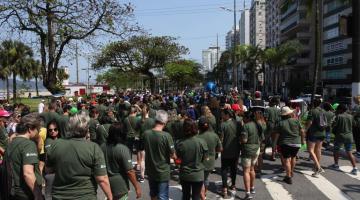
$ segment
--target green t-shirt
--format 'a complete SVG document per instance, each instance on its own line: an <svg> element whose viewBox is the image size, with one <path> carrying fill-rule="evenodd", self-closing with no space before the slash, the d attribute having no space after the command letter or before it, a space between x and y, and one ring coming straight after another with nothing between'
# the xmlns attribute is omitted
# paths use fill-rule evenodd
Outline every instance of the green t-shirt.
<svg viewBox="0 0 360 200"><path fill-rule="evenodd" d="M5 127L0 127L0 147L1 147L5 150L7 146L8 140L8 136L7 131Z"/></svg>
<svg viewBox="0 0 360 200"><path fill-rule="evenodd" d="M293 118L289 118L279 122L279 125L278 130L280 134L278 142L279 145L287 144L285 145L294 144L301 144L301 138L300 131L302 128L300 123L299 120Z"/></svg>
<svg viewBox="0 0 360 200"><path fill-rule="evenodd" d="M6 153L10 161L9 163L11 164L13 177L13 187L16 197L20 199L33 199L33 193L27 185L24 179L23 170L23 165L33 165L36 179L36 184L41 187L42 179L38 164L39 164L38 153L36 145L34 142L26 138L20 137L15 137L9 145L6 151Z"/></svg>
<svg viewBox="0 0 360 200"><path fill-rule="evenodd" d="M104 143L105 143L109 134L109 129L111 125L112 124L102 124L101 126L100 124L96 130L96 143L100 145L100 146Z"/></svg>
<svg viewBox="0 0 360 200"><path fill-rule="evenodd" d="M218 149L222 148L222 145L220 140L218 136L215 132L211 131L206 131L206 132L199 134L198 137L204 140L207 145L208 149L208 159L204 161L205 170L208 171L212 171L214 168L215 161L216 149Z"/></svg>
<svg viewBox="0 0 360 200"><path fill-rule="evenodd" d="M325 129L323 130L321 129L320 124L320 117L321 113L325 113L325 112L322 108L318 107L317 107L314 109L310 110L308 116L307 120L312 122L310 127L308 131L309 133L316 137L325 137Z"/></svg>
<svg viewBox="0 0 360 200"><path fill-rule="evenodd" d="M195 136L187 138L180 141L176 146L176 150L178 158L181 159L180 171L179 176L180 180L185 181L199 182L204 180L204 166L203 162L207 159L207 153L208 149L207 145L205 141Z"/></svg>
<svg viewBox="0 0 360 200"><path fill-rule="evenodd" d="M335 119L333 128L333 132L335 135L335 140L342 143L352 143L353 141L352 126L353 128L353 116L347 113L344 113L337 115Z"/></svg>
<svg viewBox="0 0 360 200"><path fill-rule="evenodd" d="M223 150L222 155L221 153L222 158L235 158L239 157L240 150L239 139L239 135L237 131L237 125L233 118L221 123L220 133L222 141Z"/></svg>
<svg viewBox="0 0 360 200"><path fill-rule="evenodd" d="M276 126L278 126L278 124L280 120L280 110L278 108L274 107L270 107L265 110L265 114L264 114L267 120L268 133L269 131L270 133L275 130Z"/></svg>
<svg viewBox="0 0 360 200"><path fill-rule="evenodd" d="M127 137L130 138L139 137L139 121L137 117L135 116L129 116L124 119L124 123L128 131L128 133Z"/></svg>
<svg viewBox="0 0 360 200"><path fill-rule="evenodd" d="M129 182L127 172L131 170L133 166L132 165L132 161L130 151L126 145L120 144L113 145L111 144L104 144L100 147L104 153L106 163L107 167L107 171L109 178L111 189L114 196L121 196L128 193L129 189Z"/></svg>
<svg viewBox="0 0 360 200"><path fill-rule="evenodd" d="M157 181L161 182L170 180L170 156L175 152L173 140L170 134L166 132L160 131L149 130L145 131L143 140L146 154L145 159L146 172L148 176L149 180Z"/></svg>
<svg viewBox="0 0 360 200"><path fill-rule="evenodd" d="M145 132L145 131L149 130L153 128L155 124L155 120L152 118L146 118L145 120L141 121L140 128L140 136L138 137L143 138L143 136Z"/></svg>
<svg viewBox="0 0 360 200"><path fill-rule="evenodd" d="M47 165L55 169L55 177L52 189L52 199L56 200L59 199L73 199L96 200L97 188L97 183L95 179L96 176L103 176L107 175L106 166L103 152L97 144L86 140L82 138L72 138L68 140L57 139L48 150L47 155L48 160Z"/></svg>
<svg viewBox="0 0 360 200"><path fill-rule="evenodd" d="M96 133L97 135L96 131L97 129L100 125L99 121L97 119L91 118L90 119L89 124L89 128L90 140L93 142L95 142L97 138L96 137Z"/></svg>
<svg viewBox="0 0 360 200"><path fill-rule="evenodd" d="M59 114L58 118L58 122L59 132L61 138L69 138L71 137L68 132L69 129L69 125L68 127L70 117L67 115L62 115L60 116Z"/></svg>
<svg viewBox="0 0 360 200"><path fill-rule="evenodd" d="M241 132L241 136L246 139L247 139L247 142L246 143L242 145L242 152L241 156L246 158L250 158L256 155L257 152L260 147L261 140L262 136L260 135L263 133L259 133L258 127L257 127L256 123L252 121L245 124L244 125Z"/></svg>
<svg viewBox="0 0 360 200"><path fill-rule="evenodd" d="M47 137L45 141L45 146L44 144L45 152L46 154L47 152L51 147L52 145L55 141L53 138L50 137Z"/></svg>
<svg viewBox="0 0 360 200"><path fill-rule="evenodd" d="M329 132L331 131L332 124L335 118L335 114L331 111L325 111L325 112L324 114L327 120L328 127L327 125L326 131L330 131Z"/></svg>

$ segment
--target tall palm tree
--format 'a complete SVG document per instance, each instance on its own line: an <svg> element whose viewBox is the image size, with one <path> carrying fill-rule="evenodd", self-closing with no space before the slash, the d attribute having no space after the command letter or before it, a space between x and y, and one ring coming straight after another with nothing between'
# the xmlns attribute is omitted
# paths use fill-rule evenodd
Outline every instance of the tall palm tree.
<svg viewBox="0 0 360 200"><path fill-rule="evenodd" d="M290 40L274 48L271 48L265 49L263 56L264 56L264 60L268 65L270 69L271 75L271 80L275 80L271 83L272 93L276 93L278 92L279 80L280 69L284 67L288 62L289 58L290 58L300 53L303 47L302 46L300 42L296 40Z"/></svg>
<svg viewBox="0 0 360 200"><path fill-rule="evenodd" d="M11 76L11 71L8 63L10 62L7 55L7 51L4 49L2 45L0 47L0 79L4 80L6 81L6 85L7 101L11 100L10 99L9 79L10 74Z"/></svg>
<svg viewBox="0 0 360 200"><path fill-rule="evenodd" d="M17 96L17 88L16 84L17 80L16 79L19 74L22 79L27 79L30 77L31 71L28 64L29 64L29 60L33 55L32 49L30 47L19 41L6 40L1 43L3 55L5 56L4 58L6 61L4 67L8 68L12 72L13 80L13 96L14 102L16 102Z"/></svg>
<svg viewBox="0 0 360 200"><path fill-rule="evenodd" d="M32 73L32 78L36 79L35 80L36 94L36 96L39 96L38 82L39 78L40 80L42 76L41 69L41 65L39 60L30 59L32 60L29 63L29 68L31 69Z"/></svg>
<svg viewBox="0 0 360 200"><path fill-rule="evenodd" d="M323 0L304 0L304 4L307 8L307 12L308 16L312 16L314 14L315 14L313 17L314 21L314 40L315 38L314 47L315 51L314 62L315 63L313 77L313 88L311 100L312 104L317 90L318 81L318 77L321 69L321 25L320 27L321 15L320 9L322 6ZM298 0L285 0L284 2L285 8L289 5ZM344 1L346 0L342 0L340 1Z"/></svg>

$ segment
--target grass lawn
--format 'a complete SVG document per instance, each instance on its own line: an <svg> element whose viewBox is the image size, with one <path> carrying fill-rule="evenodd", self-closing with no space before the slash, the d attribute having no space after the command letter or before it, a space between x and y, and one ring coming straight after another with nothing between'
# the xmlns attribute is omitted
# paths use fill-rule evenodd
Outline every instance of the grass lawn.
<svg viewBox="0 0 360 200"><path fill-rule="evenodd" d="M32 99L26 98L18 98L17 101L17 103L22 103L29 106L30 107L30 111L33 112L37 112L38 110L38 104L40 103L41 99L41 98Z"/></svg>

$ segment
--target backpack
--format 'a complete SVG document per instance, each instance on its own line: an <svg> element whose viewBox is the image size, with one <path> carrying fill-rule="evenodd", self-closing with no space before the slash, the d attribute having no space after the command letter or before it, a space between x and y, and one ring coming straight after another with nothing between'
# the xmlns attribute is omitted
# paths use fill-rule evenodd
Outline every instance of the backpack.
<svg viewBox="0 0 360 200"><path fill-rule="evenodd" d="M328 126L327 117L326 119L325 112L323 111L320 113L318 127L319 127L321 131L326 130L326 129Z"/></svg>

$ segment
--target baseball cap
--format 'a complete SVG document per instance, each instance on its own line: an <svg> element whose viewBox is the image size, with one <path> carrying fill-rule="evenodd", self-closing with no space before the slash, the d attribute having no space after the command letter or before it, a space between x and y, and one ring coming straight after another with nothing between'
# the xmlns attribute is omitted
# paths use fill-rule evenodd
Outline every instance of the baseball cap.
<svg viewBox="0 0 360 200"><path fill-rule="evenodd" d="M1 109L0 112L0 117L10 117L10 113L4 109Z"/></svg>

